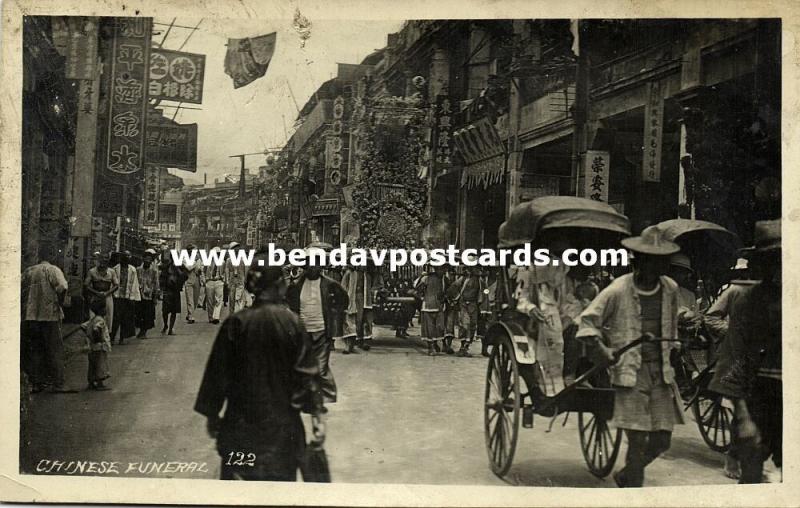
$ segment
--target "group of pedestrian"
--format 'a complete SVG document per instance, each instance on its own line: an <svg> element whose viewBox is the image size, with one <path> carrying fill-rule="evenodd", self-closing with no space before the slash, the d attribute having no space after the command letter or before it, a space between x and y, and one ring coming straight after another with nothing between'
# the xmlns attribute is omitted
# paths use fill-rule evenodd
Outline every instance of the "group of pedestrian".
<svg viewBox="0 0 800 508"><path fill-rule="evenodd" d="M415 283L415 289L420 302L421 339L427 344L427 355L433 356L440 352L466 357L470 357L469 348L480 332L481 336L491 313L490 308L488 274L477 267L465 267L461 274L455 274L442 267L429 267ZM454 339L460 339L460 346L457 354L452 346ZM488 345L482 340L482 354L488 357Z"/></svg>

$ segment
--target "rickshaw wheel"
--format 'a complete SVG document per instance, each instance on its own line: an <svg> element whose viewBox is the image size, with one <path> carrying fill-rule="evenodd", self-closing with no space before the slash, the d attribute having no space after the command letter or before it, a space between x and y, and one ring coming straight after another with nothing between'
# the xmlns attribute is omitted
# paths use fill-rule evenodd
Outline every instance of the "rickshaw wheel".
<svg viewBox="0 0 800 508"><path fill-rule="evenodd" d="M733 419L733 411L729 408L724 406L722 395L711 393L702 389L692 403L692 411L701 434L707 445L713 450L719 452L727 452L731 445L731 427Z"/></svg>
<svg viewBox="0 0 800 508"><path fill-rule="evenodd" d="M515 451L518 436L521 407L520 382L519 369L510 339L504 336L492 348L488 364L486 378L484 415L486 447L492 471L499 477L503 477L511 467Z"/></svg>
<svg viewBox="0 0 800 508"><path fill-rule="evenodd" d="M622 430L617 428L614 433L609 427L608 422L591 413L578 412L579 433L582 453L591 473L600 478L605 478L612 471L621 446Z"/></svg>

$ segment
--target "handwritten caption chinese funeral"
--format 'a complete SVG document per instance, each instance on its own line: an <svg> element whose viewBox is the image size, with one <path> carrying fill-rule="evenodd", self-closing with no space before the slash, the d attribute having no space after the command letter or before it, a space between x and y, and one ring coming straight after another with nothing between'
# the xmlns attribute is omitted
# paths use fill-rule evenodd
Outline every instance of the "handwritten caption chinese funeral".
<svg viewBox="0 0 800 508"><path fill-rule="evenodd" d="M207 462L190 462L180 461L152 462L92 461L84 460L66 461L42 459L36 464L35 473L40 474L71 475L88 475L92 474L113 476L124 475L158 475L204 473L210 473Z"/></svg>

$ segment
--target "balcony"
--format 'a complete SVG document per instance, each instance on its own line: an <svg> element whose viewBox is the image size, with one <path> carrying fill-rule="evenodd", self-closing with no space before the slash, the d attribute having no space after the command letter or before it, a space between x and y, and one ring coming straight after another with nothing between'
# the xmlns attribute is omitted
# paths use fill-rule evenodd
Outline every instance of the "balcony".
<svg viewBox="0 0 800 508"><path fill-rule="evenodd" d="M319 129L332 120L333 101L329 99L322 99L303 120L303 122L292 137L292 142L296 152L301 152L306 143Z"/></svg>

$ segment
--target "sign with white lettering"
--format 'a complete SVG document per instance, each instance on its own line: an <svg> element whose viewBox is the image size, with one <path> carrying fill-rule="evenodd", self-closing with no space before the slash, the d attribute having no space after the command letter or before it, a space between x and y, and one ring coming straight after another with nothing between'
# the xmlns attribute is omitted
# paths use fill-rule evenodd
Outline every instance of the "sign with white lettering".
<svg viewBox="0 0 800 508"><path fill-rule="evenodd" d="M169 100L198 104L202 103L202 98L205 62L205 55L179 52L157 48L153 48L150 55L149 98Z"/></svg>
<svg viewBox="0 0 800 508"><path fill-rule="evenodd" d="M144 167L147 94L146 84L149 72L148 60L151 41L152 18L115 18L110 80L106 167L111 173L128 174L137 172Z"/></svg>
<svg viewBox="0 0 800 508"><path fill-rule="evenodd" d="M145 176L143 197L144 201L144 226L157 226L159 223L159 205L160 183L160 175L161 167L149 164L145 169L144 176Z"/></svg>

